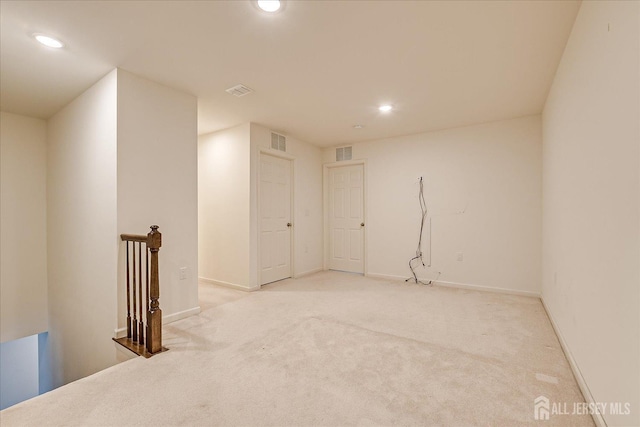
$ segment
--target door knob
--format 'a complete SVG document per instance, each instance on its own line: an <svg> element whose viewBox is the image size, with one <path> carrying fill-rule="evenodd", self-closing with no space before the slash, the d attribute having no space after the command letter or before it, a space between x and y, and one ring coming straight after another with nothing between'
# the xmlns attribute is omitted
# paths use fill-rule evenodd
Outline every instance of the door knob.
<svg viewBox="0 0 640 427"><path fill-rule="evenodd" d="M291 227L292 225L289 221L287 224L287 227Z"/></svg>
<svg viewBox="0 0 640 427"><path fill-rule="evenodd" d="M362 227L366 226L365 225L365 223L363 222L359 225Z"/></svg>

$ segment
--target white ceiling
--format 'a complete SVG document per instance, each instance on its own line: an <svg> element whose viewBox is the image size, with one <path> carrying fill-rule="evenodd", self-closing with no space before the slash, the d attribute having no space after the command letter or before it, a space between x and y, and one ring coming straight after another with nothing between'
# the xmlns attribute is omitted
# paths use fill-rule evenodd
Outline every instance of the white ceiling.
<svg viewBox="0 0 640 427"><path fill-rule="evenodd" d="M116 66L139 75L198 96L198 133L206 133L251 121L320 146L326 146L473 124L540 113L579 7L579 1L289 1L283 11L272 16L257 10L249 0L225 1L1 1L0 6L0 104L1 110L47 119ZM66 42L66 48L57 52L39 45L29 36L35 31L53 35ZM241 82L256 92L238 99L224 90ZM388 115L377 112L378 104L391 102L397 109ZM354 129L353 124L362 124L364 129Z"/></svg>

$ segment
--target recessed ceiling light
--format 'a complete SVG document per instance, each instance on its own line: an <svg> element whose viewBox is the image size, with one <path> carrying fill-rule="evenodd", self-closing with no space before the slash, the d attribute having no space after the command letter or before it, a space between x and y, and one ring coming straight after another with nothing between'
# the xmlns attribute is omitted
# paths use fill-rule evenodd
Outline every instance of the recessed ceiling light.
<svg viewBox="0 0 640 427"><path fill-rule="evenodd" d="M360 124L356 124L352 127L355 129L362 129L363 127L364 126Z"/></svg>
<svg viewBox="0 0 640 427"><path fill-rule="evenodd" d="M379 111L382 112L390 112L393 108L393 106L391 105L382 105L379 107Z"/></svg>
<svg viewBox="0 0 640 427"><path fill-rule="evenodd" d="M277 11L279 10L281 6L281 2L278 0L258 0L257 3L259 8L263 10L264 11L272 13Z"/></svg>
<svg viewBox="0 0 640 427"><path fill-rule="evenodd" d="M38 33L34 33L33 36L38 42L48 47L58 49L64 47L64 44L59 40L50 36L44 34Z"/></svg>

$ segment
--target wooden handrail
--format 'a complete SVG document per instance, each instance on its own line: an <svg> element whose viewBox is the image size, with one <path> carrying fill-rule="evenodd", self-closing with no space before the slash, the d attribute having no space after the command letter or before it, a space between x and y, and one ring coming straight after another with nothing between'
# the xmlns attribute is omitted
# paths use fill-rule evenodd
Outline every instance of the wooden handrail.
<svg viewBox="0 0 640 427"><path fill-rule="evenodd" d="M125 234L121 234L121 240L124 241L139 242L146 243L149 236L145 235L141 235Z"/></svg>
<svg viewBox="0 0 640 427"><path fill-rule="evenodd" d="M162 243L162 237L157 225L151 225L151 230L147 235L121 234L121 239L126 245L126 287L127 309L127 337L114 340L138 354L148 357L167 349L162 346L162 311L159 305L159 280L158 253ZM145 270L143 273L142 256L142 247L145 243ZM129 249L132 245L132 258ZM143 312L143 298L145 302ZM136 258L136 246L138 255ZM133 309L133 316L130 315Z"/></svg>

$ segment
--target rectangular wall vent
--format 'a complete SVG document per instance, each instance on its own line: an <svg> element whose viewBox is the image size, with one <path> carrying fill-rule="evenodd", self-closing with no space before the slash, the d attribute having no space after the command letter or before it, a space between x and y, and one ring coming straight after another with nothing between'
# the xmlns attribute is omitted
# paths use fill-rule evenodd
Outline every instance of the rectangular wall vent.
<svg viewBox="0 0 640 427"><path fill-rule="evenodd" d="M271 148L277 150L281 151L286 152L286 137L282 135L272 132L271 135Z"/></svg>
<svg viewBox="0 0 640 427"><path fill-rule="evenodd" d="M253 92L254 91L250 88L241 84L240 84L233 87L226 89L226 92L233 95L237 97L240 97L248 94Z"/></svg>
<svg viewBox="0 0 640 427"><path fill-rule="evenodd" d="M339 161L352 160L352 146L347 146L349 147L340 147L336 149L336 161Z"/></svg>

